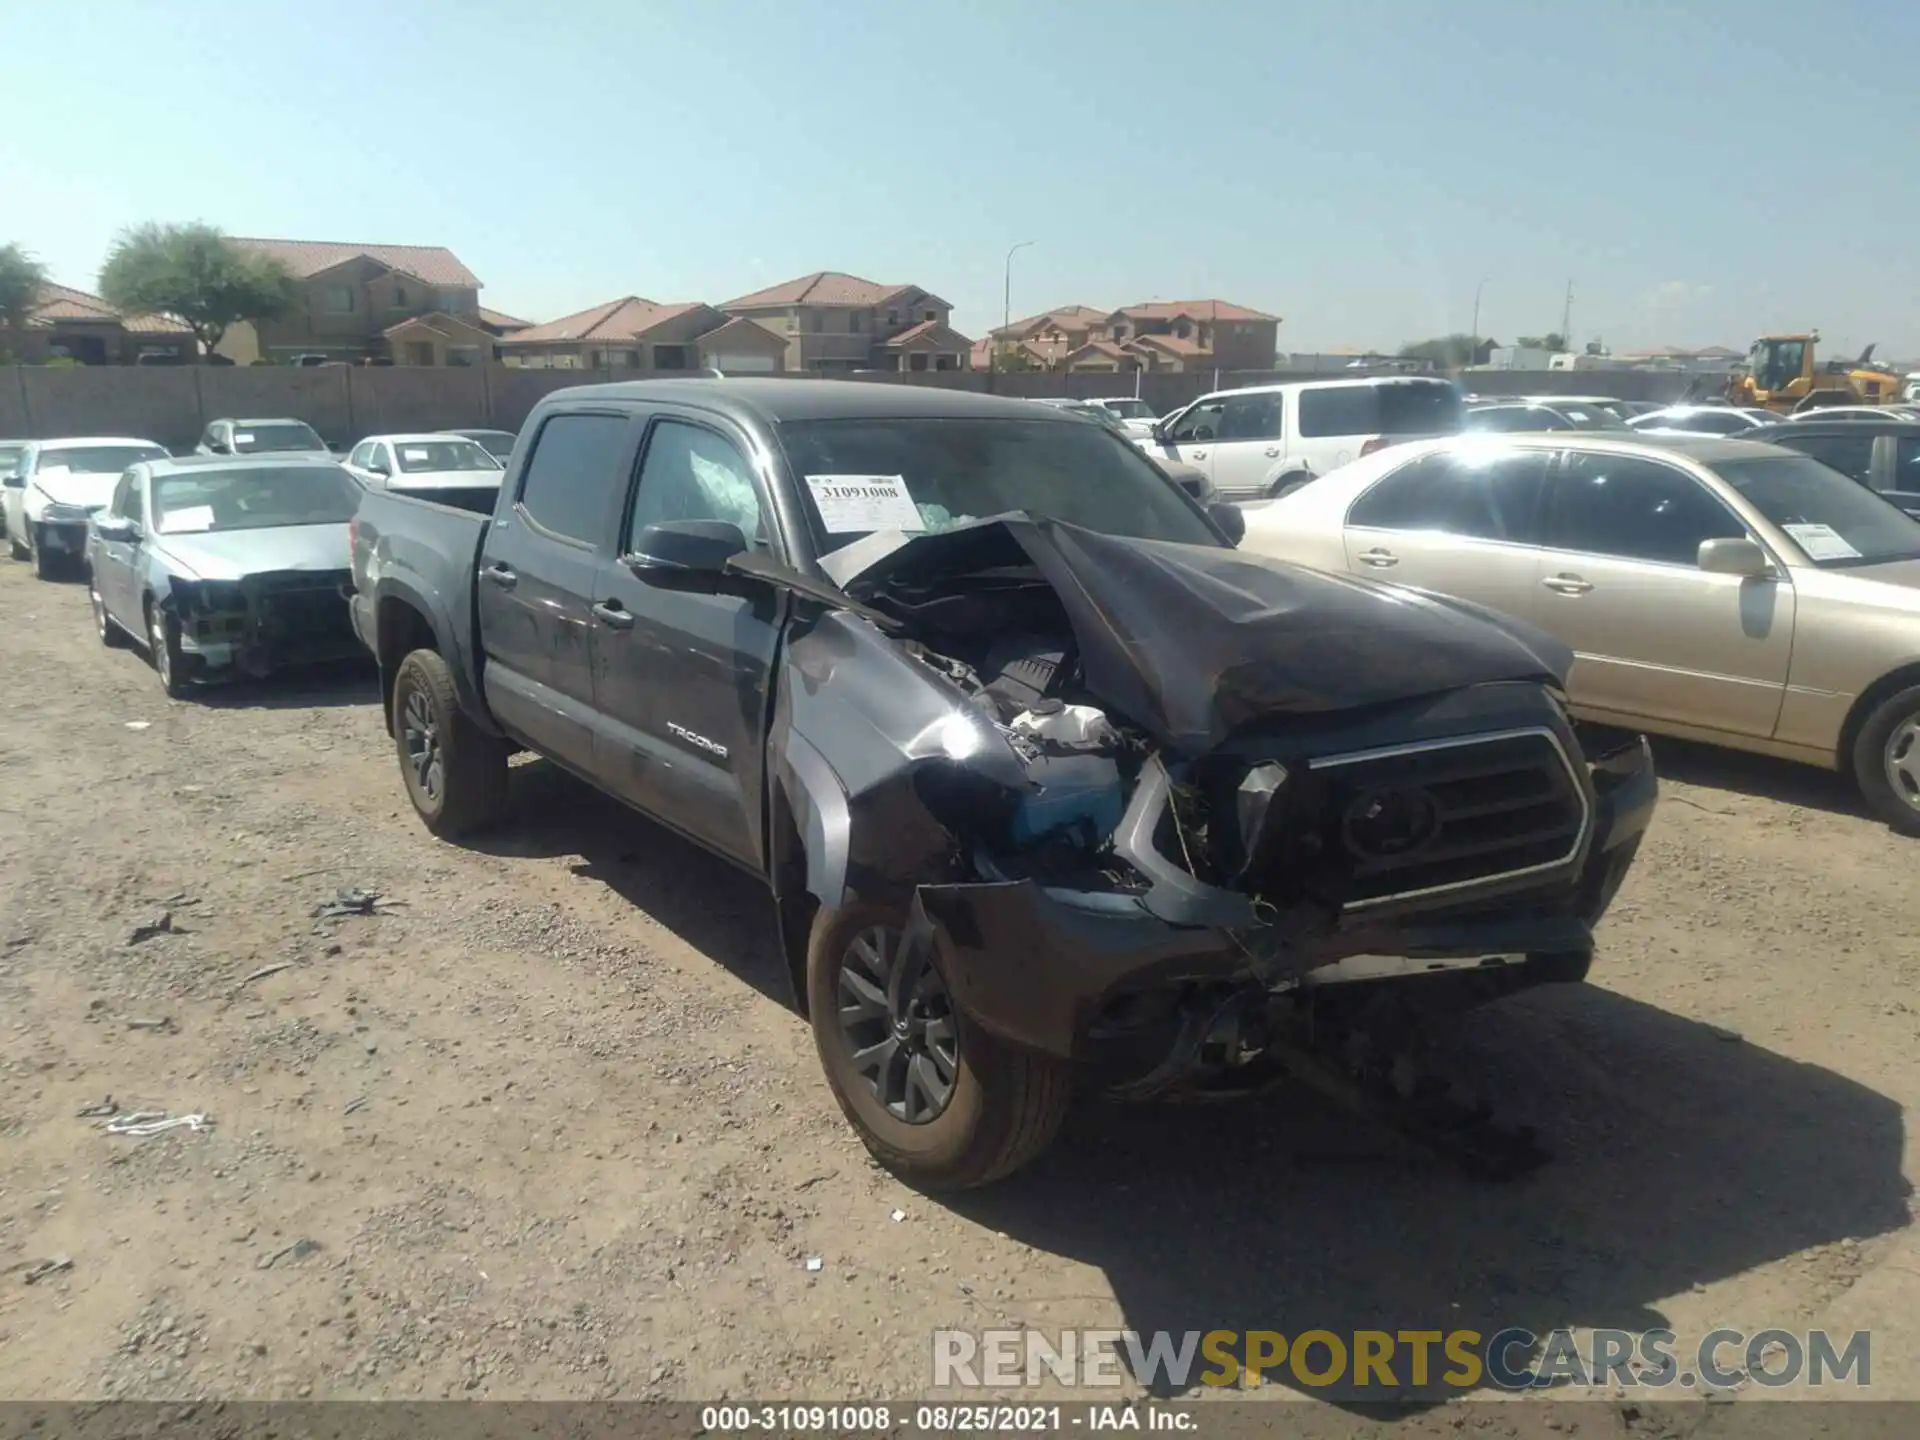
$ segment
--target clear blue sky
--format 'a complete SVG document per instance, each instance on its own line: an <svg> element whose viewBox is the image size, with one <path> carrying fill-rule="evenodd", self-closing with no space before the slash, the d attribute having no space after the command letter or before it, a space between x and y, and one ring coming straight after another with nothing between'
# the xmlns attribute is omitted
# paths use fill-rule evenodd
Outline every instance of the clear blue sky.
<svg viewBox="0 0 1920 1440"><path fill-rule="evenodd" d="M1920 7L1903 0L1618 0L1608 3L1251 0L1184 9L1145 0L576 0L551 6L504 0L14 0L7 15L7 113L0 127L0 238L25 244L67 282L90 287L113 231L140 219L207 220L235 234L449 245L486 283L487 304L540 320L623 294L715 301L821 267L927 286L956 304L956 324L973 335L999 321L1006 247L1035 240L1014 262L1015 315L1059 304L1221 296L1283 315L1282 349L1385 346L1470 325L1475 286L1485 279L1480 331L1501 339L1558 327L1565 283L1574 280L1574 334L1626 348L1659 343L1743 345L1766 328L1818 326L1833 346L1879 340L1883 356L1920 355Z"/></svg>

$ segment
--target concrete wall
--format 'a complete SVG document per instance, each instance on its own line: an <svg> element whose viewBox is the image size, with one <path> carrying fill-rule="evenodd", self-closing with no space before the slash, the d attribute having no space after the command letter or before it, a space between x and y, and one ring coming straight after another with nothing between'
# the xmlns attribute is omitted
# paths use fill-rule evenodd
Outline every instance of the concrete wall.
<svg viewBox="0 0 1920 1440"><path fill-rule="evenodd" d="M55 438L80 435L141 435L178 450L191 449L208 420L224 417L296 417L311 423L329 442L345 447L372 433L482 426L518 430L537 401L556 389L629 377L588 370L533 370L490 364L472 368L348 367L0 367L0 438ZM846 377L840 383L924 384L1028 398L1139 395L1161 415L1213 389L1328 377L1308 371L1103 374L1044 372L917 372ZM1678 399L1689 383L1686 375L1637 371L1533 372L1485 370L1462 375L1463 389L1484 394L1597 394L1660 401Z"/></svg>

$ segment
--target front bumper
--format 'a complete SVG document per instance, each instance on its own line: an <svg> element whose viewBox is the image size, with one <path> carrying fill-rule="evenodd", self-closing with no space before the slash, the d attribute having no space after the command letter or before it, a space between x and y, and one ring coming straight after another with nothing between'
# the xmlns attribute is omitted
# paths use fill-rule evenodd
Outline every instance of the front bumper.
<svg viewBox="0 0 1920 1440"><path fill-rule="evenodd" d="M1177 924L1153 915L1135 895L1045 888L1031 881L922 885L915 893L905 944L934 954L955 1003L976 1025L1015 1044L1064 1058L1086 1059L1101 1022L1134 997L1187 986L1258 985L1277 990L1313 983L1315 974L1355 957L1393 957L1407 961L1402 974L1508 957L1541 957L1540 979L1584 976L1596 925L1624 880L1655 808L1658 787L1645 738L1589 766L1595 801L1591 840L1577 870L1536 889L1505 893L1482 907L1337 919L1323 927L1289 927L1288 917L1247 929Z"/></svg>
<svg viewBox="0 0 1920 1440"><path fill-rule="evenodd" d="M217 602L207 590L177 589L173 603L181 622L181 648L206 679L233 673L262 677L284 667L363 657L365 652L353 627L347 596L342 592L339 577L322 572L309 576L296 575L257 577L221 589Z"/></svg>
<svg viewBox="0 0 1920 1440"><path fill-rule="evenodd" d="M45 518L33 523L32 530L35 545L50 554L62 555L78 559L85 555L87 550L89 528L87 520L50 520Z"/></svg>

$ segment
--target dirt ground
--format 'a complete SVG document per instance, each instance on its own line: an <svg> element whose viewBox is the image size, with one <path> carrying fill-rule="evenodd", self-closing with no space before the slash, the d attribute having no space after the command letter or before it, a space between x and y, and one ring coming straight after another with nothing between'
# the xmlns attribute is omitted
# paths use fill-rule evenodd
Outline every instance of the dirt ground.
<svg viewBox="0 0 1920 1440"><path fill-rule="evenodd" d="M1536 1124L1558 1158L1522 1183L1481 1185L1297 1094L1202 1109L1078 1106L1057 1148L1012 1183L955 1201L923 1198L873 1167L832 1106L803 1023L787 1006L762 894L752 882L536 762L516 769L513 823L471 849L434 842L408 810L367 671L351 668L169 702L139 653L99 647L81 588L0 566L0 1397L848 1398L926 1394L933 1327L1394 1328L1815 1326L1871 1284L1919 1312L1920 1271L1902 1270L1913 1211L1905 1111L1920 1098L1920 931L1913 884L1920 848L1862 817L1838 780L1778 764L1662 745L1663 803L1639 865L1607 922L1592 984L1527 995L1476 1014L1457 1044L1514 1119ZM78 1112L109 1097L121 1109L208 1114L215 1128L123 1138ZM315 907L346 886L386 897L376 914L316 920ZM1881 1348L1875 1379L1920 1381L1920 1359ZM1453 1429L1514 1406L1451 1406ZM27 1268L59 1253L72 1268L25 1285ZM1602 1405L1587 1433L1620 1433L1619 1407Z"/></svg>

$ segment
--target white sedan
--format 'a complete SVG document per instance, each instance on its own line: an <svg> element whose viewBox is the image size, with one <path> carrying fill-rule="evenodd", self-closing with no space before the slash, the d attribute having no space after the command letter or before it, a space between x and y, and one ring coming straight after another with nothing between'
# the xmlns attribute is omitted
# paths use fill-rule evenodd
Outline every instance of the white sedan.
<svg viewBox="0 0 1920 1440"><path fill-rule="evenodd" d="M166 447L146 439L119 437L86 437L27 442L0 470L0 512L14 560L32 559L41 578L50 578L63 561L77 564L84 555L89 518L107 505L123 472L139 461L168 458Z"/></svg>
<svg viewBox="0 0 1920 1440"><path fill-rule="evenodd" d="M475 490L497 490L504 476L503 466L487 449L472 439L444 433L378 435L365 438L351 450L344 464L362 484L394 492L432 496L436 493L459 504L458 497Z"/></svg>
<svg viewBox="0 0 1920 1440"><path fill-rule="evenodd" d="M1089 402L1106 410L1118 418L1129 433L1138 436L1151 437L1158 418L1150 405L1136 397L1111 397L1094 399Z"/></svg>

